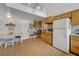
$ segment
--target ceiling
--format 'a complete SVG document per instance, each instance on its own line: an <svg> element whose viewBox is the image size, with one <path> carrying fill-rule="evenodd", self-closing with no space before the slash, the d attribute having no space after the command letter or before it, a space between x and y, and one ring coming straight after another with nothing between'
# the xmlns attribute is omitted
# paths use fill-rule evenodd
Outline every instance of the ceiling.
<svg viewBox="0 0 79 59"><path fill-rule="evenodd" d="M79 3L40 3L40 5L46 8L47 17L48 16L54 16L62 14L76 9L79 9ZM23 12L19 10L13 9L11 7L11 11L14 17L15 16L16 18L20 18L24 19L22 18L26 19L37 20L35 19L39 20L37 19L43 19L43 18L38 16L27 13Z"/></svg>
<svg viewBox="0 0 79 59"><path fill-rule="evenodd" d="M24 12L16 9L10 8L10 12L13 13L11 15L16 18L24 19L29 20L42 20L44 18L39 16L38 16L27 13Z"/></svg>
<svg viewBox="0 0 79 59"><path fill-rule="evenodd" d="M44 18L45 17L38 16L30 13L24 12L24 11L13 8L9 7L5 4L4 5L8 8L5 10L9 9L11 14L13 18L17 18L27 20L43 20ZM15 5L15 7L16 7L16 6ZM19 7L19 6L18 5L18 7Z"/></svg>
<svg viewBox="0 0 79 59"><path fill-rule="evenodd" d="M46 11L47 15L48 16L54 16L62 14L76 9L79 9L79 3L41 3L39 4L46 8L47 13Z"/></svg>

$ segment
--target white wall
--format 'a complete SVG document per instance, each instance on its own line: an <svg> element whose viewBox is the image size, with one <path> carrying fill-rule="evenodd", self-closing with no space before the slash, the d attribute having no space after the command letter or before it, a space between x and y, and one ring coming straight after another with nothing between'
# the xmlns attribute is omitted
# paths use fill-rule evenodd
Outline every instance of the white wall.
<svg viewBox="0 0 79 59"><path fill-rule="evenodd" d="M29 35L28 29L29 31L29 23L32 23L32 20L28 19L27 20L27 15L26 18L21 17L23 16L23 13L22 16L20 14L22 13L19 14L18 14L14 12L15 13L11 13L12 18L16 26L15 27L14 33L15 32L23 32L23 35L25 35L21 38L26 39L28 39L30 34ZM6 15L8 11L8 7L4 4L0 4L0 34L8 34L8 29L7 31L6 25L8 22L8 17L7 19ZM21 11L16 11L19 12ZM12 11L13 11L13 10L12 9ZM15 15L16 14L18 15ZM19 15L20 15L20 16L19 17ZM25 16L26 15L24 15L24 16ZM17 17L16 18L16 16L17 16Z"/></svg>
<svg viewBox="0 0 79 59"><path fill-rule="evenodd" d="M7 21L6 14L7 8L4 4L0 4L0 34L5 33L7 33L7 31L6 29L5 31L6 27L5 25Z"/></svg>
<svg viewBox="0 0 79 59"><path fill-rule="evenodd" d="M33 22L32 21L19 19L15 18L14 21L16 25L15 28L15 32L14 30L15 33L20 32L22 32L22 34L23 32L22 39L29 39L30 34L29 29L30 31L29 24Z"/></svg>

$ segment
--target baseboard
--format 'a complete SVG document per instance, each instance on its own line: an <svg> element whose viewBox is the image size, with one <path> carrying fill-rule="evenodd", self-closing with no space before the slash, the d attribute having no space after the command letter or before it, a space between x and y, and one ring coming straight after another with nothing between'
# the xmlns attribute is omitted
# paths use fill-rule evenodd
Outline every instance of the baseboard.
<svg viewBox="0 0 79 59"><path fill-rule="evenodd" d="M66 54L69 54L65 52L53 46L53 48L54 48Z"/></svg>
<svg viewBox="0 0 79 59"><path fill-rule="evenodd" d="M79 56L79 55L75 53L70 51L70 53L75 54L73 55Z"/></svg>

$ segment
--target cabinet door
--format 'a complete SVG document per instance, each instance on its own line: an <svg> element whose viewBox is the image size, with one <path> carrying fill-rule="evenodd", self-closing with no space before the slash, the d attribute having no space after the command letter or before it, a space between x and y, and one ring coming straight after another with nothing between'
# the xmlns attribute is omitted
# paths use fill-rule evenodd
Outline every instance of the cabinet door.
<svg viewBox="0 0 79 59"><path fill-rule="evenodd" d="M73 11L72 14L72 25L79 25L79 10L75 10L77 11Z"/></svg>
<svg viewBox="0 0 79 59"><path fill-rule="evenodd" d="M75 53L75 54L79 55L79 37L77 36L71 36L71 52Z"/></svg>
<svg viewBox="0 0 79 59"><path fill-rule="evenodd" d="M44 32L42 39L42 40L51 45L53 44L52 41L53 41L52 37L52 33L46 32Z"/></svg>
<svg viewBox="0 0 79 59"><path fill-rule="evenodd" d="M37 28L41 28L41 21L34 21L34 27Z"/></svg>
<svg viewBox="0 0 79 59"><path fill-rule="evenodd" d="M47 24L49 23L53 23L53 17L51 16L44 19L46 20L42 21Z"/></svg>

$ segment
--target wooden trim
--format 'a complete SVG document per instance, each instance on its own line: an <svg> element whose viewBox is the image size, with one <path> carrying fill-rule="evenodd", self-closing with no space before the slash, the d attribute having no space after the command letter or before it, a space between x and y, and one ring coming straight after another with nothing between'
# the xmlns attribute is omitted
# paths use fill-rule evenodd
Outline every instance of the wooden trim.
<svg viewBox="0 0 79 59"><path fill-rule="evenodd" d="M71 35L70 37L69 40L70 38L69 43L69 53L71 50ZM71 14L71 18L70 16L71 20L71 27L72 25L72 11Z"/></svg>
<svg viewBox="0 0 79 59"><path fill-rule="evenodd" d="M63 19L64 18L71 17L71 12L67 12L69 13L63 13L65 14L58 15L54 17L54 20Z"/></svg>
<svg viewBox="0 0 79 59"><path fill-rule="evenodd" d="M72 12L79 11L79 9L75 9L77 10L73 10L69 12L68 12L55 16L54 17L55 21L56 20L59 18L55 18L57 17L70 13L71 13L71 15L68 17L72 17L72 13ZM61 18L62 18L62 17L61 16Z"/></svg>
<svg viewBox="0 0 79 59"><path fill-rule="evenodd" d="M71 37L70 35L69 46L69 52L71 52Z"/></svg>
<svg viewBox="0 0 79 59"><path fill-rule="evenodd" d="M51 38L52 44L51 44L53 47L53 30L52 33L52 40Z"/></svg>

